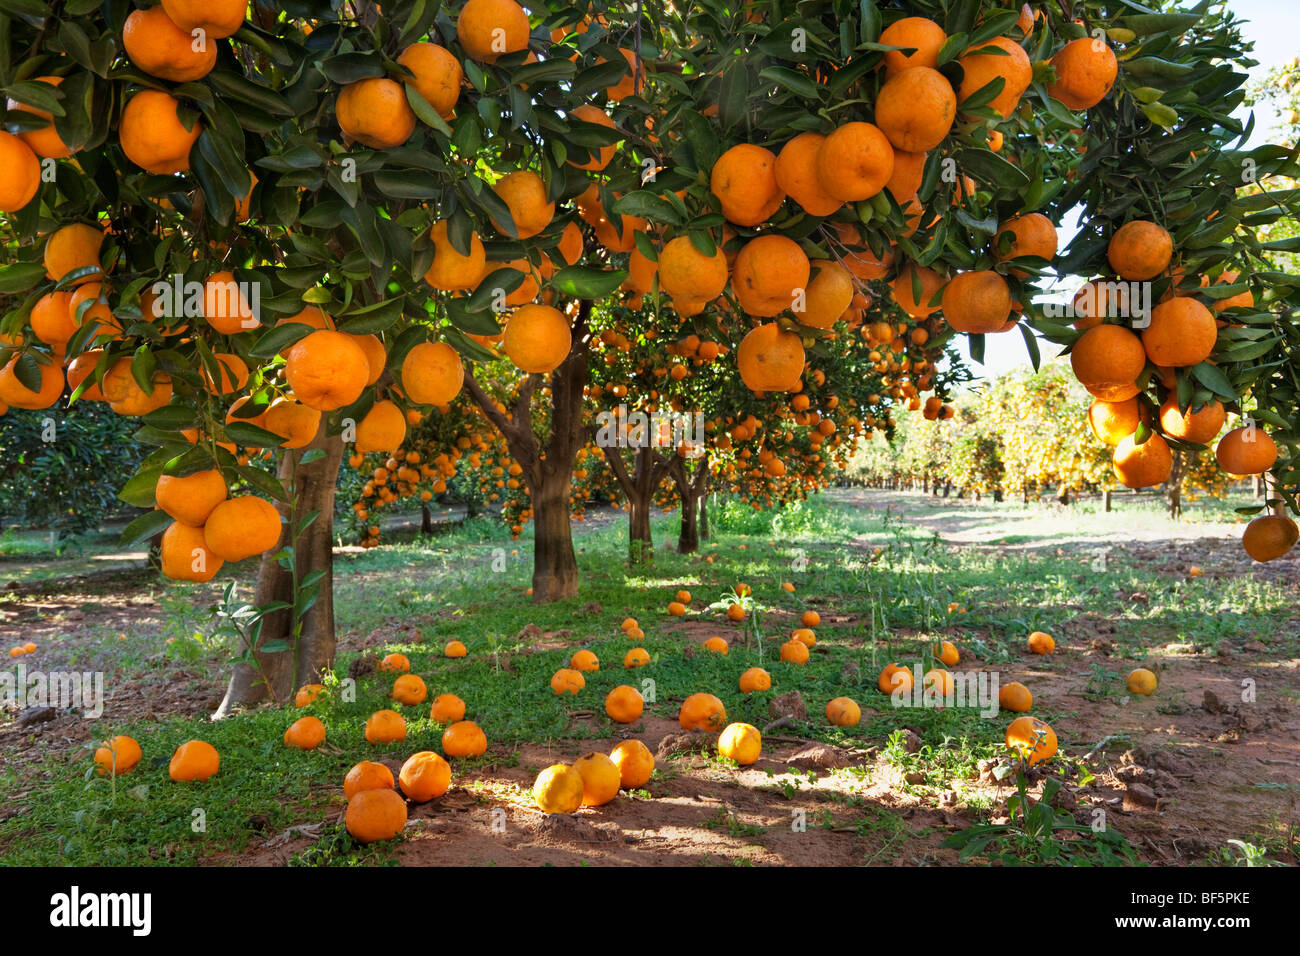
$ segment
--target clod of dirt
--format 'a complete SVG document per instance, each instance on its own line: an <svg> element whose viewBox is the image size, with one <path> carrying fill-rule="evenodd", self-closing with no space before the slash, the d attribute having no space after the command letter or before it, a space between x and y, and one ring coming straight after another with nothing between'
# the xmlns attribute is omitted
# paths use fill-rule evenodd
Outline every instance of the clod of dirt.
<svg viewBox="0 0 1300 956"><path fill-rule="evenodd" d="M1203 709L1209 713L1218 713L1223 709L1222 704L1217 695L1207 688L1204 692L1202 705Z"/></svg>
<svg viewBox="0 0 1300 956"><path fill-rule="evenodd" d="M1125 791L1123 805L1125 810L1131 810L1137 808L1155 808L1158 802L1155 792L1149 787L1142 783L1136 782L1129 782Z"/></svg>
<svg viewBox="0 0 1300 956"><path fill-rule="evenodd" d="M592 601L583 606L582 612L583 614L595 616L601 614L603 610L601 603L596 601Z"/></svg>
<svg viewBox="0 0 1300 956"><path fill-rule="evenodd" d="M788 717L797 720L806 719L807 713L805 704L799 690L793 690L773 698L769 703L769 713L773 718Z"/></svg>
<svg viewBox="0 0 1300 956"><path fill-rule="evenodd" d="M925 776L924 772L918 771L912 771L905 774L903 778L905 782L912 785L924 784Z"/></svg>
<svg viewBox="0 0 1300 956"><path fill-rule="evenodd" d="M909 728L902 729L902 741L905 751L910 754L918 753L921 748L922 744L921 739L917 733Z"/></svg>
<svg viewBox="0 0 1300 956"><path fill-rule="evenodd" d="M542 637L544 631L536 625L531 623L524 626L515 637L515 642L532 642Z"/></svg>
<svg viewBox="0 0 1300 956"><path fill-rule="evenodd" d="M849 766L852 762L848 753L838 748L829 745L817 743L810 743L800 749L788 758L786 763L803 769L835 769Z"/></svg>
<svg viewBox="0 0 1300 956"><path fill-rule="evenodd" d="M681 733L669 733L661 739L656 750L656 760L667 760L672 753L697 750L704 738L695 734L683 732Z"/></svg>
<svg viewBox="0 0 1300 956"><path fill-rule="evenodd" d="M17 721L20 726L30 726L35 724L54 720L57 714L55 708L48 706L29 708L19 714Z"/></svg>
<svg viewBox="0 0 1300 956"><path fill-rule="evenodd" d="M615 841L618 835L616 830L598 828L585 819L566 814L549 814L531 827L536 843L554 845L560 845L576 843L606 843Z"/></svg>
<svg viewBox="0 0 1300 956"><path fill-rule="evenodd" d="M353 660L349 666L349 677L355 679L375 673L379 660L378 656L372 653L363 653Z"/></svg>
<svg viewBox="0 0 1300 956"><path fill-rule="evenodd" d="M948 808L956 805L958 797L956 790L949 790L941 793L938 799L938 803L941 808Z"/></svg>

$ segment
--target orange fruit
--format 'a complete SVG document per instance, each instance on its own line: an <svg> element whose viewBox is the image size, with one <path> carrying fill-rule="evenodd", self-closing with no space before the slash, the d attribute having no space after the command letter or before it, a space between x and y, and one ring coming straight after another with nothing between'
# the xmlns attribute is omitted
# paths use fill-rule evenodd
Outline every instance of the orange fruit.
<svg viewBox="0 0 1300 956"><path fill-rule="evenodd" d="M1141 281L1153 279L1164 271L1169 265L1173 250L1172 238L1168 231L1155 223L1144 220L1133 220L1124 224L1112 235L1107 248L1107 258L1111 266L1121 278Z"/></svg>
<svg viewBox="0 0 1300 956"><path fill-rule="evenodd" d="M401 373L402 392L412 401L418 404L447 405L459 394L463 384L464 374L463 362L458 352L446 342L430 343L426 342L414 346L402 362Z"/></svg>
<svg viewBox="0 0 1300 956"><path fill-rule="evenodd" d="M417 705L423 702L427 696L427 688L423 679L417 675L411 674L404 674L396 678L390 696L401 704L410 705Z"/></svg>
<svg viewBox="0 0 1300 956"><path fill-rule="evenodd" d="M467 656L467 648L460 640L452 640L445 645L444 652L444 656L450 658L462 658Z"/></svg>
<svg viewBox="0 0 1300 956"><path fill-rule="evenodd" d="M72 292L52 292L41 296L33 306L30 313L29 320L33 333L36 338L60 351L64 350L67 343L76 332L78 327L72 316L70 307Z"/></svg>
<svg viewBox="0 0 1300 956"><path fill-rule="evenodd" d="M197 528L202 526L216 506L227 498L227 485L221 473L213 468L182 476L161 475L155 485L155 500L159 508L177 521Z"/></svg>
<svg viewBox="0 0 1300 956"><path fill-rule="evenodd" d="M527 48L530 30L528 15L514 0L467 0L456 21L456 38L470 58L482 63L495 63L499 57L522 51Z"/></svg>
<svg viewBox="0 0 1300 956"><path fill-rule="evenodd" d="M51 113L10 98L6 100L8 110L29 113L45 121L44 126L22 132L18 135L22 142L26 144L35 156L56 159L65 158L71 155L72 151L63 141L56 128ZM62 84L63 77L46 75L27 78L29 82L37 82L56 87ZM20 181L25 181L25 176L20 176ZM24 166L23 173L30 168ZM16 206L14 211L22 207ZM19 151L18 156L24 155Z"/></svg>
<svg viewBox="0 0 1300 956"><path fill-rule="evenodd" d="M909 262L903 268L897 277L890 282L891 294L895 302L913 319L924 319L940 309L942 300L938 294L945 286L948 280L940 273L927 267L919 267ZM914 293L914 277L919 278L920 294L918 298Z"/></svg>
<svg viewBox="0 0 1300 956"><path fill-rule="evenodd" d="M1300 529L1290 517L1283 515L1262 515L1252 520L1244 531L1242 541L1243 548L1254 561L1267 562L1289 553L1300 538Z"/></svg>
<svg viewBox="0 0 1300 956"><path fill-rule="evenodd" d="M585 679L580 671L570 668L561 668L555 672L550 682L554 694L561 695L567 692L576 695L585 685Z"/></svg>
<svg viewBox="0 0 1300 956"><path fill-rule="evenodd" d="M486 266L486 254L481 240L477 233L471 233L468 254L462 254L453 244L449 236L449 223L446 219L437 221L431 228L430 234L435 250L434 258L423 279L433 288L446 291L470 290L476 287L484 275Z"/></svg>
<svg viewBox="0 0 1300 956"><path fill-rule="evenodd" d="M807 287L811 269L809 259L797 243L786 237L772 234L760 236L746 243L737 254L732 277L732 288L742 308L750 315L770 317L791 308L799 291Z"/></svg>
<svg viewBox="0 0 1300 956"><path fill-rule="evenodd" d="M591 752L584 755L574 762L572 767L581 776L583 783L582 806L600 806L614 799L622 785L620 768L608 755L597 752Z"/></svg>
<svg viewBox="0 0 1300 956"><path fill-rule="evenodd" d="M395 711L388 709L382 709L372 714L367 720L365 726L365 739L371 744L386 743L405 740L407 731L405 719Z"/></svg>
<svg viewBox="0 0 1300 956"><path fill-rule="evenodd" d="M1046 633L1041 631L1034 631L1029 634L1027 641L1028 648L1032 653L1039 654L1049 654L1053 653L1055 645L1054 639Z"/></svg>
<svg viewBox="0 0 1300 956"><path fill-rule="evenodd" d="M366 354L351 335L337 331L319 330L298 341L290 348L285 367L285 378L299 402L320 411L329 411L349 405L357 400L366 386L369 370Z"/></svg>
<svg viewBox="0 0 1300 956"><path fill-rule="evenodd" d="M787 195L809 215L819 217L829 216L842 207L843 202L827 193L821 184L817 171L817 156L826 137L816 132L808 131L799 134L785 144L776 158L775 175L778 189Z"/></svg>
<svg viewBox="0 0 1300 956"><path fill-rule="evenodd" d="M1233 475L1248 475L1261 474L1272 468L1277 458L1277 446L1273 438L1261 428L1248 424L1229 431L1220 440L1216 448L1216 459L1220 467L1226 472Z"/></svg>
<svg viewBox="0 0 1300 956"><path fill-rule="evenodd" d="M592 148L591 158L587 161L579 163L572 159L568 160L569 165L581 170L601 172L610 163L617 149L617 144L610 144ZM585 104L569 111L569 118L612 129L616 128L614 122L604 110L592 104ZM619 251L628 251L627 248Z"/></svg>
<svg viewBox="0 0 1300 956"><path fill-rule="evenodd" d="M781 645L779 658L783 661L802 665L809 659L810 653L807 645L799 640L793 638Z"/></svg>
<svg viewBox="0 0 1300 956"><path fill-rule="evenodd" d="M344 783L344 796L349 800L358 793L368 790L391 789L395 786L394 778L390 769L384 764L372 761L363 761L354 765L346 775Z"/></svg>
<svg viewBox="0 0 1300 956"><path fill-rule="evenodd" d="M567 814L576 812L583 803L584 795L584 779L577 769L563 764L555 764L543 769L536 779L532 791L533 799L538 808L549 814L563 813Z"/></svg>
<svg viewBox="0 0 1300 956"><path fill-rule="evenodd" d="M825 713L830 724L837 726L857 726L861 718L861 711L859 705L850 698L841 696L833 699L827 704Z"/></svg>
<svg viewBox="0 0 1300 956"><path fill-rule="evenodd" d="M444 120L452 119L462 84L463 72L460 62L450 51L434 43L418 42L406 48L396 60L399 64L409 69L414 75L414 79L403 79L404 83L414 86L419 93Z"/></svg>
<svg viewBox="0 0 1300 956"><path fill-rule="evenodd" d="M703 642L702 646L704 650L714 653L725 655L729 653L729 644L724 637L714 636Z"/></svg>
<svg viewBox="0 0 1300 956"><path fill-rule="evenodd" d="M195 30L201 30L208 40L222 39L233 35L243 26L248 7L246 0L162 0L162 8L177 27L187 35L193 35Z"/></svg>
<svg viewBox="0 0 1300 956"><path fill-rule="evenodd" d="M932 650L934 657L948 667L952 667L956 665L960 659L960 655L955 645L950 642L945 640L934 646Z"/></svg>
<svg viewBox="0 0 1300 956"><path fill-rule="evenodd" d="M1142 419L1138 401L1135 397L1121 402L1106 402L1095 398L1089 406L1087 414L1088 424L1095 437L1111 446L1117 445L1121 439L1135 432ZM1162 426L1169 433L1169 427L1164 425L1164 411L1162 406L1161 416Z"/></svg>
<svg viewBox="0 0 1300 956"><path fill-rule="evenodd" d="M800 324L819 329L830 329L848 310L857 291L850 271L838 262L830 260L816 260L811 262L812 278L807 287L802 310L795 308L795 317Z"/></svg>
<svg viewBox="0 0 1300 956"><path fill-rule="evenodd" d="M1145 366L1147 356L1141 340L1133 332L1119 326L1102 324L1089 329L1077 340L1070 355L1072 369L1076 378L1095 396L1107 401L1123 401L1137 394L1135 383Z"/></svg>
<svg viewBox="0 0 1300 956"><path fill-rule="evenodd" d="M736 722L729 725L722 731L718 741L718 750L721 755L731 759L743 766L754 764L761 755L762 738L758 729L747 723Z"/></svg>
<svg viewBox="0 0 1300 956"><path fill-rule="evenodd" d="M95 750L94 759L98 773L102 775L121 775L129 772L137 766L142 758L142 751L139 744L134 738L122 734L106 740Z"/></svg>
<svg viewBox="0 0 1300 956"><path fill-rule="evenodd" d="M295 706L300 708L308 706L315 702L326 690L325 686L321 684L307 684L299 688L295 694Z"/></svg>
<svg viewBox="0 0 1300 956"><path fill-rule="evenodd" d="M999 260L1032 256L1050 260L1055 256L1058 245L1058 237L1055 227L1047 216L1040 213L1028 213L1007 220L1000 224L993 241L993 248ZM1004 235L1010 236L1010 245L1005 253L1001 251L1001 240ZM1015 269L1010 273L1023 278L1029 274L1024 270Z"/></svg>
<svg viewBox="0 0 1300 956"><path fill-rule="evenodd" d="M958 331L973 334L991 333L1001 331L1011 311L1010 289L1002 276L990 269L960 273L949 280L942 293L942 304L944 316L952 328Z"/></svg>
<svg viewBox="0 0 1300 956"><path fill-rule="evenodd" d="M407 100L404 85L386 77L368 77L346 85L339 93L335 104L336 118L340 129L347 138L374 149L388 149L403 145L411 138L416 126L416 117Z"/></svg>
<svg viewBox="0 0 1300 956"><path fill-rule="evenodd" d="M211 580L221 568L224 562L222 558L210 551L206 543L203 528L175 522L163 532L160 549L160 562L163 575L170 579L197 582L205 582Z"/></svg>
<svg viewBox="0 0 1300 956"><path fill-rule="evenodd" d="M947 39L944 29L934 21L921 17L905 17L887 26L881 33L878 42L882 44L912 49L911 54L901 50L886 51L882 60L887 76L892 76L911 67L923 67L936 68L938 64L938 55Z"/></svg>
<svg viewBox="0 0 1300 956"><path fill-rule="evenodd" d="M393 452L403 444L407 434L406 418L400 407L389 400L376 402L357 425L355 433L354 451L358 454L366 454L376 452Z"/></svg>
<svg viewBox="0 0 1300 956"><path fill-rule="evenodd" d="M743 605L734 603L729 605L727 610L726 615L730 620L739 622L745 618L746 612Z"/></svg>
<svg viewBox="0 0 1300 956"><path fill-rule="evenodd" d="M797 335L782 329L775 323L767 323L756 327L746 334L737 350L737 364L742 381L753 391L788 391L797 385L803 369L805 354L802 343Z"/></svg>
<svg viewBox="0 0 1300 956"><path fill-rule="evenodd" d="M1162 484L1168 479L1172 470L1172 453L1165 439L1157 433L1152 433L1142 445L1136 445L1134 436L1125 436L1115 447L1112 460L1114 470L1121 483L1130 488L1149 487Z"/></svg>
<svg viewBox="0 0 1300 956"><path fill-rule="evenodd" d="M179 83L198 81L212 71L217 59L217 48L215 43L196 44L191 34L178 27L167 14L162 6L133 11L127 18L123 27L123 46L130 61L144 73L170 82ZM195 45L201 46L199 52L194 49Z"/></svg>
<svg viewBox="0 0 1300 956"><path fill-rule="evenodd" d="M393 789L372 789L359 792L349 799L345 814L346 829L351 836L362 844L391 839L402 833L407 821L407 808L405 800Z"/></svg>
<svg viewBox="0 0 1300 956"><path fill-rule="evenodd" d="M597 656L590 650L582 649L577 651L571 656L570 663L570 667L579 671L588 672L593 672L599 670L599 662Z"/></svg>
<svg viewBox="0 0 1300 956"><path fill-rule="evenodd" d="M474 721L462 720L453 723L445 729L442 738L443 750L447 757L477 757L485 753L487 746L486 735Z"/></svg>
<svg viewBox="0 0 1300 956"><path fill-rule="evenodd" d="M614 747L610 754L611 759L620 772L620 780L622 788L631 789L642 787L650 780L655 764L654 756L640 740L630 739L622 741Z"/></svg>
<svg viewBox="0 0 1300 956"><path fill-rule="evenodd" d="M424 803L443 795L449 787L451 776L451 766L441 755L431 751L420 751L408 758L401 767L398 779L401 789L408 799L416 803Z"/></svg>
<svg viewBox="0 0 1300 956"><path fill-rule="evenodd" d="M63 390L65 381L62 370L57 363L36 361L41 380L38 391L32 391L19 379L15 370L20 356L15 353L0 371L0 402L8 406L32 410L49 408L57 402ZM129 364L130 360L122 360Z"/></svg>
<svg viewBox="0 0 1300 956"><path fill-rule="evenodd" d="M1048 94L1073 110L1088 109L1098 104L1113 87L1118 71L1117 57L1104 41L1089 36L1072 40L1054 55L1050 61L1056 72L1056 81L1048 86Z"/></svg>
<svg viewBox="0 0 1300 956"><path fill-rule="evenodd" d="M1195 365L1209 357L1215 346L1218 328L1213 313L1196 299L1188 297L1175 297L1155 306L1151 313L1149 326L1141 331L1141 339L1147 355L1153 364L1168 367L1183 367Z"/></svg>
<svg viewBox="0 0 1300 956"><path fill-rule="evenodd" d="M1007 37L1000 36L970 48L957 60L964 73L957 95L961 103L1000 76L1004 81L1003 89L987 105L1004 118L1009 117L1032 80L1033 70L1028 56L1022 47ZM1004 51L1006 55L977 52L995 46Z"/></svg>
<svg viewBox="0 0 1300 956"><path fill-rule="evenodd" d="M755 226L769 219L780 206L785 194L777 180L777 158L768 149L752 144L742 143L725 151L714 164L710 176L710 189L720 202L723 216L730 222L743 226Z"/></svg>
<svg viewBox="0 0 1300 956"><path fill-rule="evenodd" d="M568 320L559 310L546 305L526 305L517 310L510 318L506 326L503 342L503 351L521 371L548 374L555 370L568 356L572 342L571 332Z"/></svg>
<svg viewBox="0 0 1300 956"><path fill-rule="evenodd" d="M877 95L874 107L875 124L895 150L922 153L939 145L948 135L956 115L956 95L944 75L929 66L914 66L891 75Z"/></svg>
<svg viewBox="0 0 1300 956"><path fill-rule="evenodd" d="M624 665L626 669L630 669L645 666L650 663L650 657L647 651L643 648L638 647L630 649L625 655L624 660Z"/></svg>
<svg viewBox="0 0 1300 956"><path fill-rule="evenodd" d="M100 268L100 252L105 234L101 229L82 223L74 223L61 227L50 234L45 243L43 257L47 278L57 282L72 272L93 267L97 272L89 273L76 280L75 284L97 281L103 277Z"/></svg>
<svg viewBox="0 0 1300 956"><path fill-rule="evenodd" d="M403 654L394 652L388 654L383 658L378 666L379 671L401 673L408 673L411 669L411 665L407 656Z"/></svg>
<svg viewBox="0 0 1300 956"><path fill-rule="evenodd" d="M605 699L605 711L612 720L619 723L633 723L641 717L644 705L643 697L636 689L629 685L621 685L611 690Z"/></svg>
<svg viewBox="0 0 1300 956"><path fill-rule="evenodd" d="M801 627L792 631L790 639L799 641L809 648L813 647L816 642L815 632L811 628Z"/></svg>
<svg viewBox="0 0 1300 956"><path fill-rule="evenodd" d="M1032 706L1032 693L1020 682L1011 682L999 687L999 706L1007 710L1022 713L1028 711Z"/></svg>
<svg viewBox="0 0 1300 956"><path fill-rule="evenodd" d="M169 763L169 776L174 781L205 781L218 772L220 760L217 750L209 743L199 740L191 740L177 747Z"/></svg>
<svg viewBox="0 0 1300 956"><path fill-rule="evenodd" d="M264 499L251 495L224 499L213 508L204 525L204 539L210 551L225 561L238 561L270 550L279 544L282 531L281 515L275 507Z"/></svg>
<svg viewBox="0 0 1300 956"><path fill-rule="evenodd" d="M463 720L466 708L464 702L458 696L448 693L444 693L435 698L432 704L429 718L440 723L454 723Z"/></svg>
<svg viewBox="0 0 1300 956"><path fill-rule="evenodd" d="M203 131L203 123L196 118L192 120L192 126L187 129L179 116L180 102L168 93L146 88L134 94L124 107L118 127L120 144L128 159L148 172L161 175L169 175L190 170L189 152Z"/></svg>
<svg viewBox="0 0 1300 956"><path fill-rule="evenodd" d="M673 616L681 616L687 614L687 609L681 602L674 601L669 603L667 609L669 614Z"/></svg>
<svg viewBox="0 0 1300 956"><path fill-rule="evenodd" d="M829 134L821 145L817 158L818 181L826 194L843 202L854 202L870 198L880 192L892 176L894 164L894 150L887 136L875 125L861 121L845 123Z"/></svg>
<svg viewBox="0 0 1300 956"><path fill-rule="evenodd" d="M689 695L683 703L679 713L679 724L685 730L696 730L715 731L723 727L726 717L724 705L716 696L702 692Z"/></svg>
<svg viewBox="0 0 1300 956"><path fill-rule="evenodd" d="M1027 759L1030 765L1035 765L1052 757L1057 751L1057 738L1051 726L1036 718L1026 716L1017 718L1011 722L1006 731L1004 741L1007 747L1016 751L1022 759Z"/></svg>
<svg viewBox="0 0 1300 956"><path fill-rule="evenodd" d="M703 309L704 303L716 299L724 290L728 281L728 271L726 257L721 247L716 247L713 256L703 254L687 236L678 236L667 243L659 253L657 265L661 289L673 300L674 307L682 314L693 314Z"/></svg>
<svg viewBox="0 0 1300 956"><path fill-rule="evenodd" d="M814 610L806 610L801 614L800 622L804 627L811 628L818 627L821 623L821 619L819 613Z"/></svg>
<svg viewBox="0 0 1300 956"><path fill-rule="evenodd" d="M0 212L15 213L27 206L37 194L41 184L41 166L36 154L26 142L10 133L0 130L0 179Z"/></svg>
<svg viewBox="0 0 1300 956"><path fill-rule="evenodd" d="M271 404L262 417L261 426L285 439L279 447L288 449L296 449L305 447L315 439L320 427L321 412L311 408L289 397L280 397Z"/></svg>
<svg viewBox="0 0 1300 956"><path fill-rule="evenodd" d="M218 395L226 395L242 389L247 383L249 373L247 365L238 355L232 353L214 352L213 358L216 365L217 381L213 382L208 375L206 367L200 370L207 390Z"/></svg>
<svg viewBox="0 0 1300 956"><path fill-rule="evenodd" d="M767 671L759 667L751 667L741 674L739 681L739 687L742 692L747 694L752 692L768 690L771 686L771 678Z"/></svg>
<svg viewBox="0 0 1300 956"><path fill-rule="evenodd" d="M326 727L317 717L307 716L294 721L285 732L283 740L286 747L294 747L304 750L313 750L321 744L326 739Z"/></svg>
<svg viewBox="0 0 1300 956"><path fill-rule="evenodd" d="M1201 444L1206 444L1218 434L1226 418L1226 412L1221 402L1213 399L1197 410L1188 409L1185 413L1179 409L1176 393L1171 393L1159 408L1159 419L1162 431L1168 436L1185 441Z"/></svg>
<svg viewBox="0 0 1300 956"><path fill-rule="evenodd" d="M492 188L509 209L516 232L513 237L519 239L531 238L544 230L554 218L555 204L546 199L546 188L540 176L530 170L522 170L510 173L501 178ZM494 227L504 235L512 235L502 224L492 219Z"/></svg>
<svg viewBox="0 0 1300 956"><path fill-rule="evenodd" d="M1146 696L1154 692L1157 686L1157 680L1155 674L1148 669L1138 668L1129 673L1126 680L1126 684L1130 693Z"/></svg>

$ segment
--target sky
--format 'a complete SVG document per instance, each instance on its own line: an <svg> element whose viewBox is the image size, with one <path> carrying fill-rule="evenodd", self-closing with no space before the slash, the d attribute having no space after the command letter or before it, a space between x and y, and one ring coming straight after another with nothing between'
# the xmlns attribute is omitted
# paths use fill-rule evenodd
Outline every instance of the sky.
<svg viewBox="0 0 1300 956"><path fill-rule="evenodd" d="M1246 21L1243 26L1244 36L1255 43L1253 56L1260 64L1250 71L1252 80L1264 77L1270 69L1297 56L1300 52L1297 36L1300 31L1300 0L1229 0L1228 7ZM1028 367L1029 360L1022 334L1013 332L985 336L985 365L970 361L965 336L957 336L958 347L976 378L991 377L1021 366ZM1269 104L1256 107L1256 126L1249 143L1254 146L1280 141L1281 119ZM1068 216L1061 224L1059 247L1065 248L1077 229L1077 220ZM1058 346L1040 339L1040 349L1044 361L1059 352ZM1062 285L1062 300L1067 286L1071 293L1079 280L1069 276ZM1244 118L1248 110L1244 108L1239 113Z"/></svg>

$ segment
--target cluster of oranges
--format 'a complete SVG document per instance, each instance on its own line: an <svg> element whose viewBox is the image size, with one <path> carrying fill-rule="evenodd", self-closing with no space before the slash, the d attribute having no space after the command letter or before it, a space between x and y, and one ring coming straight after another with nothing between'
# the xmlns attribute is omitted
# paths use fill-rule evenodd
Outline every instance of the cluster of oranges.
<svg viewBox="0 0 1300 956"><path fill-rule="evenodd" d="M190 740L180 745L174 752L169 763L169 777L176 782L205 781L218 772L220 765L220 755L214 746L202 740ZM129 773L137 767L143 756L142 748L134 738L124 735L118 735L103 742L94 752L94 763L99 774L114 777Z"/></svg>
<svg viewBox="0 0 1300 956"><path fill-rule="evenodd" d="M20 645L16 645L10 648L8 655L11 659L26 655L36 653L38 647L36 643L30 641Z"/></svg>

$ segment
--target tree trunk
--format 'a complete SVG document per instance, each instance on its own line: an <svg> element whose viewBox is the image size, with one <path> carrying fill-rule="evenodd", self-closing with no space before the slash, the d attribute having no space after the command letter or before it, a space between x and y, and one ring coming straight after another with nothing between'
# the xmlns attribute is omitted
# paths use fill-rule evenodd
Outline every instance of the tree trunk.
<svg viewBox="0 0 1300 956"><path fill-rule="evenodd" d="M708 540L710 536L708 512L708 494L706 493L700 497L699 505L698 524L699 538L702 540Z"/></svg>
<svg viewBox="0 0 1300 956"><path fill-rule="evenodd" d="M432 514L427 504L422 502L421 505L421 535L432 535L434 532L434 527L432 519Z"/></svg>
<svg viewBox="0 0 1300 956"><path fill-rule="evenodd" d="M1108 489L1103 491L1103 501L1104 511L1108 513L1112 511L1112 490Z"/></svg>
<svg viewBox="0 0 1300 956"><path fill-rule="evenodd" d="M687 495L682 499L681 514L681 520L678 545L678 552L682 554L696 553L699 549L699 530L698 517L700 500L693 495Z"/></svg>
<svg viewBox="0 0 1300 956"><path fill-rule="evenodd" d="M285 520L279 545L261 558L253 603L259 606L278 601L294 602L294 576L273 557L289 543L290 521L316 510L318 516L294 544L298 580L318 571L323 572L316 601L304 616L297 646L289 651L266 654L255 652L261 669L245 662L235 665L226 693L214 716L226 717L238 707L252 705L267 699L285 701L301 685L320 682L321 675L332 668L336 643L332 585L332 563L334 500L343 447L341 435L326 435L324 422L313 441L303 449L282 453L277 476L288 486L291 479L295 482L294 507L280 501L275 504ZM258 647L274 640L292 640L292 617L286 609L264 617ZM325 456L304 466L296 463L312 449L321 449Z"/></svg>
<svg viewBox="0 0 1300 956"><path fill-rule="evenodd" d="M571 532L570 487L570 474L562 469L548 469L539 487L530 488L533 506L535 533L534 547L533 600L537 603L546 603L576 597L578 589L578 570Z"/></svg>

